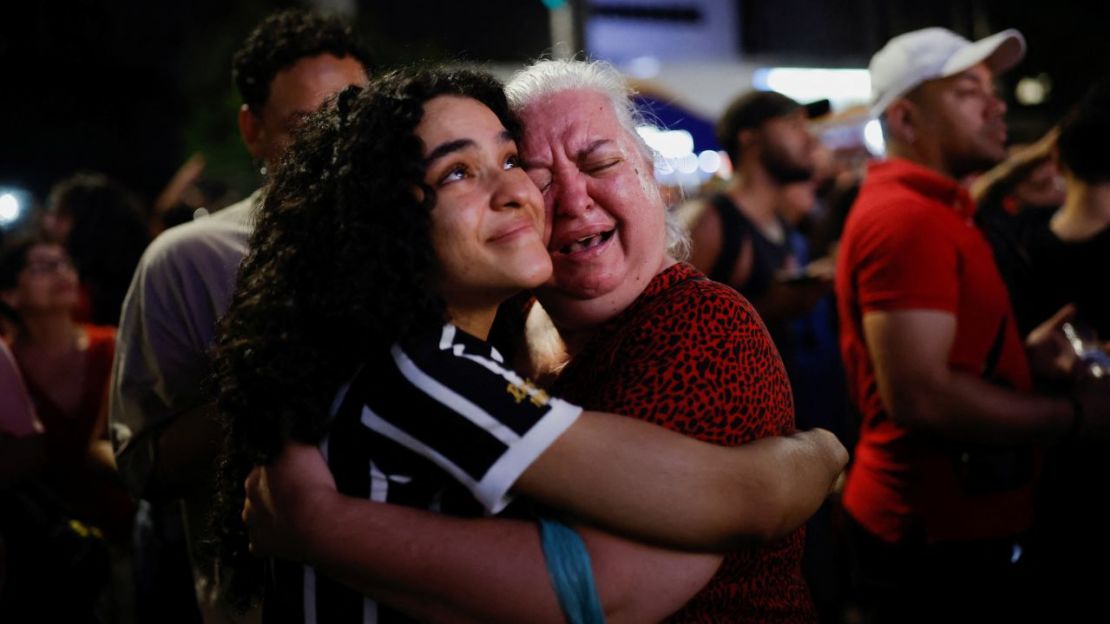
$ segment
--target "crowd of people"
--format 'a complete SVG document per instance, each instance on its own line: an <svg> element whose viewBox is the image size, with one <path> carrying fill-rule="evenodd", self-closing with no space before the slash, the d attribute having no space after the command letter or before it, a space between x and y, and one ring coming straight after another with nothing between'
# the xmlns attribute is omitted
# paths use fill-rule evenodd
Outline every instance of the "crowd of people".
<svg viewBox="0 0 1110 624"><path fill-rule="evenodd" d="M1101 522L1110 418L1108 297L1091 279L1108 251L1110 224L1110 83L1100 84L1039 143L1007 152L1006 112L993 81L1022 60L1026 40L1013 29L973 42L940 27L895 36L871 58L872 112L882 123L888 153L863 169L837 170L809 124L830 108L767 91L738 96L716 125L734 176L676 207L655 179L655 157L636 129L644 123L626 79L611 65L589 60L537 60L504 84L483 71L433 66L379 67L349 25L338 18L292 9L269 16L253 29L232 61L243 144L265 173L263 186L236 204L165 230L148 225L138 198L101 174L81 174L57 184L38 228L3 240L0 282L0 616L4 621L145 622L844 622L1027 621L1107 612L1098 600L1102 575L1088 573L1110 550Z"/></svg>

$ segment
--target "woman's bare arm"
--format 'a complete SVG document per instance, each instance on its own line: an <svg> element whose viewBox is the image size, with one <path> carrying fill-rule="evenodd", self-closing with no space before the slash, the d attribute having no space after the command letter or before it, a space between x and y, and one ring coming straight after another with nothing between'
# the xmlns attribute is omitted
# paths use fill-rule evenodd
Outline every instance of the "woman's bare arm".
<svg viewBox="0 0 1110 624"><path fill-rule="evenodd" d="M309 563L321 572L425 622L564 622L541 553L538 527L532 522L495 518L462 518L339 495L326 464L317 449L292 442L272 465L254 469L246 484L247 498L243 516L250 531L252 552ZM609 623L659 621L682 606L713 576L721 560L719 555L680 553L629 541L589 527L578 528L589 551L599 595Z"/></svg>
<svg viewBox="0 0 1110 624"><path fill-rule="evenodd" d="M586 412L523 473L512 490L612 531L637 539L686 550L720 551L782 536L804 523L822 504L847 462L847 452L832 433L820 430L762 439L733 448L706 443L636 419L598 412Z"/></svg>

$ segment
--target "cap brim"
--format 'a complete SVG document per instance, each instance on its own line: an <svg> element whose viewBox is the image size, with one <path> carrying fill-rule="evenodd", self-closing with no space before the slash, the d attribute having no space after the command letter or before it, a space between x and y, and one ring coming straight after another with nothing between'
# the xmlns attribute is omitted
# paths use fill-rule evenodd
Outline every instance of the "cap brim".
<svg viewBox="0 0 1110 624"><path fill-rule="evenodd" d="M827 115L831 110L831 102L827 99L821 99L800 106L805 110L806 117L812 120Z"/></svg>
<svg viewBox="0 0 1110 624"><path fill-rule="evenodd" d="M1015 29L1008 29L977 41L954 55L945 64L941 77L948 77L962 72L980 63L985 63L991 70L993 74L998 75L1016 66L1024 56L1026 47L1024 38L1020 32Z"/></svg>

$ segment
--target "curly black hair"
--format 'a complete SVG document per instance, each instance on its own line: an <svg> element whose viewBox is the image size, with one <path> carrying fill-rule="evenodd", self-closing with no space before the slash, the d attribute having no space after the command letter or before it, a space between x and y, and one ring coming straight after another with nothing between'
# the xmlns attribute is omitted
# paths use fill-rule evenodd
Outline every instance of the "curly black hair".
<svg viewBox="0 0 1110 624"><path fill-rule="evenodd" d="M258 595L260 564L250 558L239 514L243 500L243 483L252 465L271 463L289 439L317 445L325 436L329 425L328 408L340 385L353 375L366 356L398 340L440 325L447 319L445 304L433 284L439 264L429 235L436 194L425 182L424 144L415 134L426 102L442 94L473 98L491 109L515 138L520 128L509 111L500 82L481 72L432 68L399 70L377 78L365 89L350 87L306 121L267 189L231 306L219 326L214 354L218 407L227 435L217 499L216 533L220 538L219 556L230 580L227 595L243 607Z"/></svg>
<svg viewBox="0 0 1110 624"><path fill-rule="evenodd" d="M232 62L232 77L242 99L254 111L264 106L270 96L270 84L277 73L302 59L328 53L340 58L350 56L359 61L369 74L374 67L370 53L355 34L351 26L336 17L295 9L291 9L272 14L257 25L234 56Z"/></svg>
<svg viewBox="0 0 1110 624"><path fill-rule="evenodd" d="M1057 142L1061 163L1065 168L1079 179L1090 184L1095 184L1110 181L1110 89L1110 77L1105 77L1089 90L1081 102L1063 121Z"/></svg>

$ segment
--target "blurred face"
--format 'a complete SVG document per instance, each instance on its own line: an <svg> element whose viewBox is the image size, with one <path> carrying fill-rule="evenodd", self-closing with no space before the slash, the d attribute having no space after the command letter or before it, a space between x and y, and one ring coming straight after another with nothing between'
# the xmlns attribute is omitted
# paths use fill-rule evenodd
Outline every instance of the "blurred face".
<svg viewBox="0 0 1110 624"><path fill-rule="evenodd" d="M918 95L912 98L921 114L917 136L919 140L933 143L947 171L958 178L988 168L1006 158L1005 144L1007 136L1004 115L1006 111L1005 105L996 95L991 71L982 63L957 75L923 84Z"/></svg>
<svg viewBox="0 0 1110 624"><path fill-rule="evenodd" d="M37 244L29 250L15 288L3 293L4 300L12 308L21 314L29 314L72 309L78 302L77 273L64 249L58 244Z"/></svg>
<svg viewBox="0 0 1110 624"><path fill-rule="evenodd" d="M1066 200L1066 186L1064 178L1055 159L1050 158L1032 169L1027 176L1016 184L1012 194L1020 203L1034 207L1055 208L1064 204Z"/></svg>
<svg viewBox="0 0 1110 624"><path fill-rule="evenodd" d="M542 284L551 274L551 263L543 243L544 216L542 198L519 164L517 147L497 116L484 105L472 99L454 96L439 96L426 103L423 118L415 133L424 143L427 168L425 182L436 192L436 203L432 213L432 240L440 264L439 289L457 323L467 312L496 306L519 291Z"/></svg>
<svg viewBox="0 0 1110 624"><path fill-rule="evenodd" d="M61 211L56 209L46 212L43 218L43 227L50 240L64 243L68 238L73 226L73 218L71 213Z"/></svg>
<svg viewBox="0 0 1110 624"><path fill-rule="evenodd" d="M664 215L664 206L652 176L651 164L626 130L621 126L609 102L603 95L587 90L567 90L536 102L520 112L525 129L522 150L529 176L541 190L550 223L548 247L554 267L552 279L537 293L552 316L564 327L588 325L607 319L632 303L667 260ZM577 303L591 304L587 314Z"/></svg>
<svg viewBox="0 0 1110 624"><path fill-rule="evenodd" d="M292 143L294 133L306 116L317 110L327 98L352 85L366 85L367 76L360 62L350 56L339 58L327 53L301 59L276 74L270 84L270 96L260 110L244 111L250 117L245 120L241 114L240 124L244 139L251 154L271 166L277 162Z"/></svg>
<svg viewBox="0 0 1110 624"><path fill-rule="evenodd" d="M815 152L818 143L809 130L805 110L800 108L791 114L769 120L763 124L757 132L760 160L766 170L780 184L803 181L812 178L816 167Z"/></svg>

